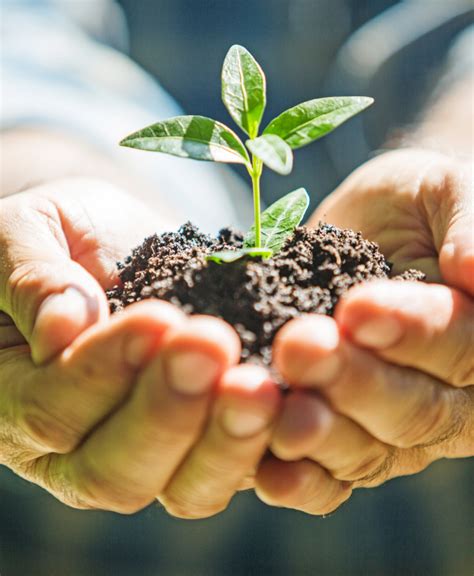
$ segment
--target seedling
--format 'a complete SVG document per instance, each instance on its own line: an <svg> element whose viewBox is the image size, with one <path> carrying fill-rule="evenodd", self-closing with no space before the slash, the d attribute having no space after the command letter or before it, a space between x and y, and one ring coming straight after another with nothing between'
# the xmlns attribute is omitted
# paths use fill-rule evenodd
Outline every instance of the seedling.
<svg viewBox="0 0 474 576"><path fill-rule="evenodd" d="M206 117L190 115L174 117L154 124L128 136L119 143L123 146L164 153L191 159L228 163L239 163L245 165L252 181L254 210L254 224L246 235L242 249L213 253L206 258L219 263L235 261L244 256L267 258L279 251L296 226L301 222L309 204L309 198L305 189L301 188L289 193L261 213L260 179L264 165L282 175L290 174L293 166L293 151L325 136L341 124L373 103L373 99L369 97L335 97L315 99L301 103L285 111L269 123L259 136L259 130L266 104L266 82L264 73L252 55L243 46L235 45L229 49L224 61L222 71L222 100L233 120L249 137L244 144L235 132L222 123Z"/></svg>

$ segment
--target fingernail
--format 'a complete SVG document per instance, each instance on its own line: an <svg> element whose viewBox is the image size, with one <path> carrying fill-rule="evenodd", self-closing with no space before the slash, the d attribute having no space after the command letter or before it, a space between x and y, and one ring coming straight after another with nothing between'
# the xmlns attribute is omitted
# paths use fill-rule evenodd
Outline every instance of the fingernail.
<svg viewBox="0 0 474 576"><path fill-rule="evenodd" d="M251 413L245 413L234 408L227 408L222 415L222 424L226 431L231 435L239 438L243 438L252 436L263 430L268 424L268 416L263 414Z"/></svg>
<svg viewBox="0 0 474 576"><path fill-rule="evenodd" d="M303 386L313 386L319 384L325 384L335 380L341 369L342 363L336 352L315 361L305 370L301 369L301 376L297 383Z"/></svg>
<svg viewBox="0 0 474 576"><path fill-rule="evenodd" d="M393 318L387 317L369 320L355 329L353 333L353 339L357 343L370 348L379 349L385 349L395 344L401 339L403 332L400 322Z"/></svg>
<svg viewBox="0 0 474 576"><path fill-rule="evenodd" d="M58 313L64 316L73 316L78 324L82 324L91 323L97 319L99 310L98 302L96 298L75 287L68 287L64 292L53 294L46 298L40 307L36 316L35 329L50 315Z"/></svg>
<svg viewBox="0 0 474 576"><path fill-rule="evenodd" d="M96 297L90 295L78 288L70 286L61 293L55 293L45 299L38 310L31 338L32 355L35 362L44 362L68 345L86 328L98 320L99 316L99 303Z"/></svg>
<svg viewBox="0 0 474 576"><path fill-rule="evenodd" d="M221 368L218 362L208 356L198 352L172 352L165 360L166 375L169 387L178 392L191 395L204 393L212 387L218 376Z"/></svg>

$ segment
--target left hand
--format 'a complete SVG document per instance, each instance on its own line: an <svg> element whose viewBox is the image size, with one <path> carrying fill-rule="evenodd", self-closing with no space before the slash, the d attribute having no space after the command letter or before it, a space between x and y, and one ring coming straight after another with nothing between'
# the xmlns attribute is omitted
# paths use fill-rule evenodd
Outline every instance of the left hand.
<svg viewBox="0 0 474 576"><path fill-rule="evenodd" d="M274 455L261 464L256 479L257 493L265 502L318 514L330 513L351 495L352 488L376 486L391 478L419 472L437 459L474 455L474 346L473 337L474 295L473 196L472 167L439 154L415 150L404 150L385 154L360 167L322 205L313 218L362 231L365 237L378 243L381 250L394 265L394 273L416 267L427 274L428 283L377 281L354 287L339 303L334 318L311 315L290 322L278 334L274 347L275 364L293 388L287 397L273 436L271 448Z"/></svg>
<svg viewBox="0 0 474 576"><path fill-rule="evenodd" d="M0 201L0 463L34 484L40 485L71 507L132 513L158 499L170 514L185 518L203 518L224 510L235 492L248 484L247 475L253 471L267 447L279 402L279 392L265 369L255 366L235 366L240 356L240 343L234 329L218 318L199 315L188 317L170 303L150 300L138 302L110 318L104 289L118 281L116 263L149 231L156 227L156 217L146 208L107 182L72 178L52 181Z"/></svg>

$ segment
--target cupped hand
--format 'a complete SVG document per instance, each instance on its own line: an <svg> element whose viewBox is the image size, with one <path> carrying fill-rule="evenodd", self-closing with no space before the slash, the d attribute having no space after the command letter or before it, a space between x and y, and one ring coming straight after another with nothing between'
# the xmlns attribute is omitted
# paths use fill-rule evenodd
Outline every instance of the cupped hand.
<svg viewBox="0 0 474 576"><path fill-rule="evenodd" d="M206 316L186 317L172 305L158 301L139 302L110 319L104 289L116 283L116 262L157 225L148 210L113 187L102 182L64 179L0 201L0 462L28 480L42 486L66 504L79 508L97 508L130 514L158 498L172 515L188 518L206 517L222 510L256 466L268 444L271 424L278 407L279 395L266 370L255 367L236 366L241 351L237 335L225 322Z"/></svg>
<svg viewBox="0 0 474 576"><path fill-rule="evenodd" d="M277 336L274 352L275 364L292 386L275 429L271 445L274 456L264 461L257 474L257 492L265 502L318 514L329 513L350 496L352 488L376 486L391 478L420 471L437 459L474 455L474 240L473 212L474 188L472 166L439 154L407 149L382 155L358 169L319 208L312 221L321 220L362 231L363 235L379 244L382 252L394 263L394 273L415 267L425 272L429 283L378 281L355 287L344 296L336 310L335 319L310 315L287 324Z"/></svg>

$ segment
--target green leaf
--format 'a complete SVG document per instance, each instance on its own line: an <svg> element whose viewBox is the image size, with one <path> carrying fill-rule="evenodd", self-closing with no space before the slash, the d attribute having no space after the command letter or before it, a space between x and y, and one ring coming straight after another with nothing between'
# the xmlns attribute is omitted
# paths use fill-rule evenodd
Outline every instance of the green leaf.
<svg viewBox="0 0 474 576"><path fill-rule="evenodd" d="M222 81L222 100L229 113L239 127L252 138L256 137L266 104L266 85L265 76L261 68L252 55L243 47L239 45L234 45L229 50L224 60L221 77Z"/></svg>
<svg viewBox="0 0 474 576"><path fill-rule="evenodd" d="M283 246L288 237L292 234L296 226L300 224L309 205L309 196L304 188L299 188L280 199L273 204L263 212L261 216L262 232L262 247L271 249L275 253L279 251ZM255 245L255 230L253 226L247 234L244 240L244 247L251 247Z"/></svg>
<svg viewBox="0 0 474 576"><path fill-rule="evenodd" d="M225 250L216 252L206 256L206 260L218 263L230 263L239 260L245 256L258 257L265 259L271 257L273 253L271 249L265 248L248 247L236 250Z"/></svg>
<svg viewBox="0 0 474 576"><path fill-rule="evenodd" d="M374 100L368 97L334 97L310 100L287 110L272 121L264 130L264 134L276 134L285 140L291 148L296 149L306 145L326 135L347 120L372 104Z"/></svg>
<svg viewBox="0 0 474 576"><path fill-rule="evenodd" d="M293 154L291 148L283 139L276 135L272 134L265 134L254 139L246 141L247 148L267 166L279 174L286 175L291 172L293 165Z"/></svg>
<svg viewBox="0 0 474 576"><path fill-rule="evenodd" d="M176 156L194 159L219 162L249 164L248 154L243 144L235 133L224 125L212 119L200 116L178 116L154 124L130 135L121 141L120 145L143 150L166 153Z"/></svg>

